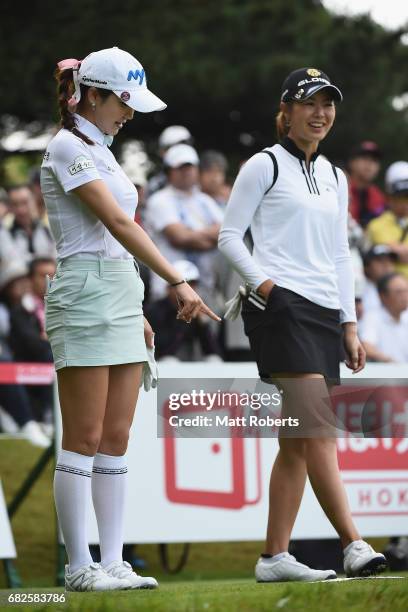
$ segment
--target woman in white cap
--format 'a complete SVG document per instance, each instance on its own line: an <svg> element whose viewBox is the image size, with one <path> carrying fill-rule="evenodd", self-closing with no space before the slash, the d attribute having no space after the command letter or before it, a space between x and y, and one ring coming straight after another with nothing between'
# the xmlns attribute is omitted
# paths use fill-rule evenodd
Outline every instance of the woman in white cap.
<svg viewBox="0 0 408 612"><path fill-rule="evenodd" d="M142 375L147 389L151 383L153 332L142 311L143 287L133 256L137 257L176 288L179 304L178 317L188 323L200 313L219 319L160 253L141 227L133 222L138 192L116 161L108 147L115 135L133 116L135 111L150 112L164 109L166 105L147 88L145 71L139 62L127 52L115 47L92 53L82 61L64 60L57 65L58 99L62 128L51 141L45 154L41 172L41 185L58 254L57 272L50 284L46 298L46 329L52 347L57 375L63 427L62 447L57 462L54 485L56 508L69 559L65 575L66 588L73 591L153 588L157 586L156 579L139 577L122 558L124 505L127 469L125 453ZM92 497L100 536L101 564L93 563L88 547L86 511Z"/></svg>
<svg viewBox="0 0 408 612"><path fill-rule="evenodd" d="M307 476L324 511L339 535L344 551L344 567L348 576L364 576L385 569L385 559L362 540L353 522L338 466L335 434L333 430L328 388L333 384L339 384L339 367L342 338L346 355L346 364L355 374L364 368L365 353L357 336L352 269L347 236L348 189L345 174L320 155L319 144L326 136L335 121L336 103L342 100L341 92L322 71L312 68L302 68L291 73L283 84L280 111L277 120L279 143L253 156L242 168L233 187L219 239L220 248L248 284L242 302L244 326L262 379L279 385L283 398L283 411L300 409L301 431L279 431L279 452L272 470L270 485L270 500L266 547L256 566L256 579L260 582L299 580L310 581L336 578L335 572L314 570L298 562L288 552L290 537L301 501ZM252 255L246 247L242 238L250 225L253 241ZM312 428L306 428L313 416ZM238 306L237 298L230 306Z"/></svg>

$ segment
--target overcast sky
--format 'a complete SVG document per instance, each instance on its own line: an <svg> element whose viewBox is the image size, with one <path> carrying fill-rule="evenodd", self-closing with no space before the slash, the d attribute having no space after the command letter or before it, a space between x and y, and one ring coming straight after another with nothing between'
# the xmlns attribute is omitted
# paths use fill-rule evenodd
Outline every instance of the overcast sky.
<svg viewBox="0 0 408 612"><path fill-rule="evenodd" d="M387 28L394 29L408 23L408 2L405 0L323 0L323 4L331 11L352 15L369 12L374 20Z"/></svg>

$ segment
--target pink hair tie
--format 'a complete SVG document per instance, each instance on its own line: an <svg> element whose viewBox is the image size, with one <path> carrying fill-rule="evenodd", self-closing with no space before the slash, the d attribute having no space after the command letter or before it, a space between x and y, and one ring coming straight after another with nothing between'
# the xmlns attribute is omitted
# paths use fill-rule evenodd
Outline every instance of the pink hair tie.
<svg viewBox="0 0 408 612"><path fill-rule="evenodd" d="M69 111L71 112L75 112L77 105L77 101L73 95L68 101L67 103Z"/></svg>
<svg viewBox="0 0 408 612"><path fill-rule="evenodd" d="M81 94L78 73L82 60L79 60L72 58L59 61L57 65L60 71L67 69L73 69L74 94L68 101L68 107L71 112L75 112L77 105L81 98Z"/></svg>
<svg viewBox="0 0 408 612"><path fill-rule="evenodd" d="M59 62L58 62L57 66L60 70L71 69L78 69L81 62L82 61L72 58L70 59L66 59Z"/></svg>

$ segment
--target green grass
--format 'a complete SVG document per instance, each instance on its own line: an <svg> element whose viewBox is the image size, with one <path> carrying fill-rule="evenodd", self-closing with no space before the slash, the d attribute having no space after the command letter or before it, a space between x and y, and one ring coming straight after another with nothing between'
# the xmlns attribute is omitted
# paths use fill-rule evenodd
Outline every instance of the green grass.
<svg viewBox="0 0 408 612"><path fill-rule="evenodd" d="M294 584L257 584L250 580L236 580L188 582L179 582L175 584L163 584L155 591L116 592L111 594L103 593L67 594L67 603L32 606L18 606L18 610L51 610L62 610L71 612L112 612L132 610L155 612L194 612L198 611L221 612L249 612L278 610L319 612L317 611L342 612L346 611L359 612L406 612L408 608L408 599L407 580L371 580L334 583ZM6 600L7 592L0 592L0 605Z"/></svg>
<svg viewBox="0 0 408 612"><path fill-rule="evenodd" d="M161 568L156 545L140 545L136 552L148 562L148 574L156 576L161 584L157 591L75 594L67 594L67 603L29 606L18 606L18 610L55 610L124 612L128 610L171 611L218 611L297 610L337 612L345 610L370 612L383 611L408 612L408 580L372 580L317 584L255 584L253 577L253 566L262 546L261 542L193 544L186 567L176 576L166 575ZM61 589L52 588L55 583L56 550L55 539L55 519L52 495L53 466L49 465L17 513L12 523L18 554L16 565L23 582L25 594L39 588L62 593ZM1 441L0 446L0 473L7 501L12 498L25 476L42 452L23 441ZM5 608L7 590L0 591L0 610ZM169 548L174 559L178 558L180 546L173 545ZM0 589L7 587L0 562ZM377 546L382 546L383 542L376 542Z"/></svg>

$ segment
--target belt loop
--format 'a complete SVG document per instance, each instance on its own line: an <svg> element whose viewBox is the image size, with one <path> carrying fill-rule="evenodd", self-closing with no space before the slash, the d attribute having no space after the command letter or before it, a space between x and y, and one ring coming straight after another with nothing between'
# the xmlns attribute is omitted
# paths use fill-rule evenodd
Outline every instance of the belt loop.
<svg viewBox="0 0 408 612"><path fill-rule="evenodd" d="M99 274L100 278L103 278L104 276L104 260L102 254L99 254Z"/></svg>

